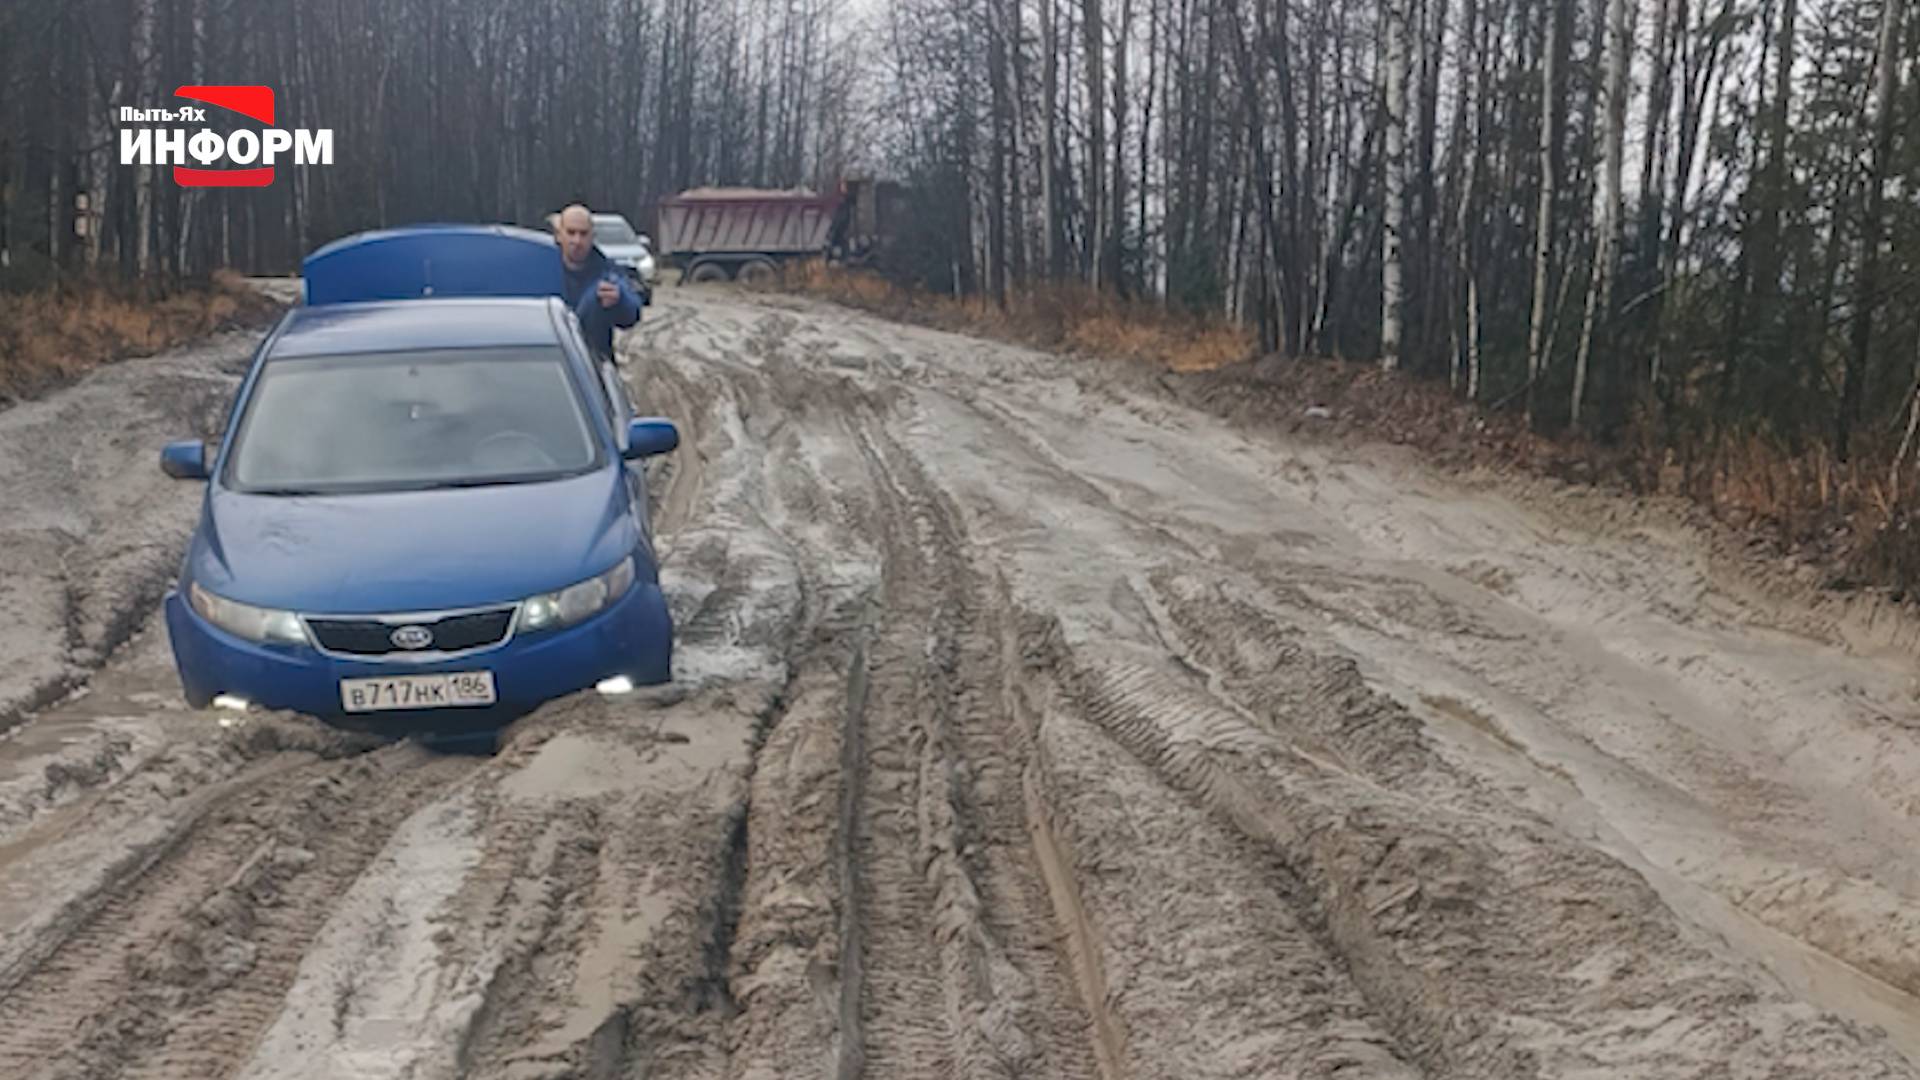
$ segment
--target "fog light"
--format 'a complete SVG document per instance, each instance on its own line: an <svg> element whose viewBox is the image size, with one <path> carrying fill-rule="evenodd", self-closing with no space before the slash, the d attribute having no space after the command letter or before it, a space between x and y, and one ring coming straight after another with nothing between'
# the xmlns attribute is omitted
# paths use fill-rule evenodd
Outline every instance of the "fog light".
<svg viewBox="0 0 1920 1080"><path fill-rule="evenodd" d="M602 681L596 684L596 690L603 695L621 695L629 693L635 688L631 678L624 676L617 676Z"/></svg>
<svg viewBox="0 0 1920 1080"><path fill-rule="evenodd" d="M225 709L244 712L250 708L250 704L246 699L236 696L223 694L215 697L212 703L215 707Z"/></svg>

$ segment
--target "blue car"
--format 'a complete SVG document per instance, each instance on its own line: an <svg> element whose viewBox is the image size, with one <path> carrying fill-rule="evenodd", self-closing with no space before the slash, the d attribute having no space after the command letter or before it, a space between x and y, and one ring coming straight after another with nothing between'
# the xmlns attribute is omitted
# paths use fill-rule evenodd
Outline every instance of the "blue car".
<svg viewBox="0 0 1920 1080"><path fill-rule="evenodd" d="M503 226L426 226L355 235L316 251L303 264L307 303L289 310L260 345L237 395L221 442L177 441L162 452L163 471L176 478L206 480L202 513L164 610L178 672L190 705L297 710L348 727L440 731L485 730L559 696L591 688L610 694L671 680L673 626L659 585L643 459L676 449L678 431L669 420L637 417L615 362L591 353L563 294L558 246L545 234Z"/></svg>

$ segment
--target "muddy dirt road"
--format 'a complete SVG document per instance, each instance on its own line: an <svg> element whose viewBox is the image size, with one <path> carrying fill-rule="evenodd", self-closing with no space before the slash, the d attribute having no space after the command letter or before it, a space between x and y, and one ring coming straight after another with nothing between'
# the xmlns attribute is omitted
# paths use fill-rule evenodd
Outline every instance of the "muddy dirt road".
<svg viewBox="0 0 1920 1080"><path fill-rule="evenodd" d="M624 351L639 400L683 424L684 446L654 474L665 578L682 640L673 687L558 703L513 727L492 758L347 737L293 716L217 718L179 706L156 608L191 520L196 493L158 477L160 442L213 427L252 340L238 337L111 368L57 397L0 413L0 725L0 1077L36 1077L1167 1078L1920 1077L1920 729L1909 625L1856 621L1760 595L1690 536L1602 498L1549 502L1515 485L1441 480L1388 449L1340 449L1198 408L1204 389L889 323L808 302L666 287Z"/></svg>

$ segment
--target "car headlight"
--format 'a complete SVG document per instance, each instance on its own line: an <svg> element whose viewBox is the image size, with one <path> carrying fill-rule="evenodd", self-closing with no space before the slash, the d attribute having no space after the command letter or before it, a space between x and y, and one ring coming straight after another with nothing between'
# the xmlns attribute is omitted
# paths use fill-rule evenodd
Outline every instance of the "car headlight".
<svg viewBox="0 0 1920 1080"><path fill-rule="evenodd" d="M529 632L561 628L576 624L603 610L630 589L635 579L634 559L629 557L622 560L607 572L558 591L534 596L524 601L520 617L520 630Z"/></svg>
<svg viewBox="0 0 1920 1080"><path fill-rule="evenodd" d="M221 597L206 590L196 582L189 585L189 601L193 609L210 622L228 632L251 641L275 644L307 644L309 640L303 625L294 613L257 607Z"/></svg>

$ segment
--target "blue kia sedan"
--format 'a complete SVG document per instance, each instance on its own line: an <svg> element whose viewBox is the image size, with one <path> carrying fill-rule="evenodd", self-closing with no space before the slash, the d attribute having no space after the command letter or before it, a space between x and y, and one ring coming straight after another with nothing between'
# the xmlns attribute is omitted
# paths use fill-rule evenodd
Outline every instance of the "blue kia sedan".
<svg viewBox="0 0 1920 1080"><path fill-rule="evenodd" d="M164 612L185 697L195 707L292 709L347 726L432 731L485 730L559 696L591 688L610 695L671 679L673 627L659 586L643 460L677 448L678 431L669 420L637 417L616 363L588 350L576 315L563 301L559 248L547 235L505 226L424 226L351 236L312 253L303 264L307 302L288 311L258 348L219 443L174 442L161 455L168 476L206 481L202 513Z"/></svg>

